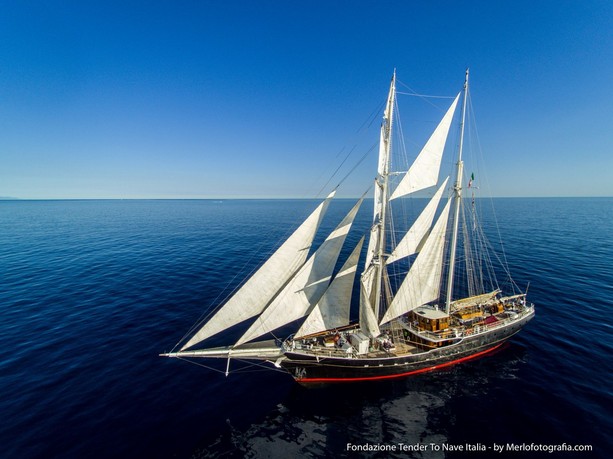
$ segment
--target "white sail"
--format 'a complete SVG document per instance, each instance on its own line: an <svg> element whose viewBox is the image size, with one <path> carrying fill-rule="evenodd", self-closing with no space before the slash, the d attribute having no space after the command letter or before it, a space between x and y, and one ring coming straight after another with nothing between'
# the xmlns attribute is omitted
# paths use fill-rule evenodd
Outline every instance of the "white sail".
<svg viewBox="0 0 613 459"><path fill-rule="evenodd" d="M437 299L439 295L443 261L443 251L445 243L445 235L451 201L448 201L423 247L414 262L380 323L384 324L420 306Z"/></svg>
<svg viewBox="0 0 613 459"><path fill-rule="evenodd" d="M378 321L374 313L374 309L369 299L368 290L363 282L361 282L360 289L360 298L359 319L360 329L370 337L373 338L381 335L380 331Z"/></svg>
<svg viewBox="0 0 613 459"><path fill-rule="evenodd" d="M299 330L295 334L296 337L306 336L312 334L322 331L339 327L349 324L350 315L351 295L364 238L363 236L320 300L315 306Z"/></svg>
<svg viewBox="0 0 613 459"><path fill-rule="evenodd" d="M534 306L527 303L525 292L502 298L498 289L485 294L485 290L497 285L496 278L483 278L497 271L489 254L480 252L490 246L487 240L469 240L473 236L485 236L478 231L465 231L462 240L460 230L468 228L465 217L473 217L473 224L478 224L477 216L462 213L462 155L468 91L468 70L464 88L457 157L454 184L449 185L449 178L438 181L450 126L460 98L455 98L445 115L393 194L391 164L392 129L395 115L395 72L392 79L380 133L380 143L374 194L374 212L372 224L344 262L337 261L357 214L360 201L316 250L312 249L314 234L328 205L327 199L284 244L246 281L181 350L162 354L171 358L226 358L226 375L230 372L231 361L256 360L283 369L301 383L381 379L444 366L457 359L457 342L462 341L461 355L472 356L487 348L493 348L517 331L534 316ZM422 189L433 195L429 202L424 201L409 222L392 214L397 210L390 200ZM230 327L233 332L238 326L247 331L232 345L233 333L225 333L226 343L203 349L197 343ZM359 286L359 327L349 324L352 292ZM453 298L454 267L462 268L455 290L472 295L468 298ZM362 249L366 252L366 263L356 286L356 273ZM282 338L293 332L293 336L282 342L264 337L273 333ZM488 321L489 327L474 327L480 321ZM332 346L332 334L340 346ZM405 320L414 324L406 328ZM442 203L444 194L450 198ZM343 266L337 273L336 264Z"/></svg>
<svg viewBox="0 0 613 459"><path fill-rule="evenodd" d="M458 94L443 118L418 156L392 194L390 200L398 198L432 186L437 184L443 152L453 116L460 94Z"/></svg>
<svg viewBox="0 0 613 459"><path fill-rule="evenodd" d="M369 241L367 249L365 266L366 270L371 264L374 257L378 252L379 233L378 224L374 224L371 228L369 236Z"/></svg>
<svg viewBox="0 0 613 459"><path fill-rule="evenodd" d="M380 130L379 156L378 159L378 176L380 177L387 173L387 170L389 166L389 160L388 160L391 144L391 139L390 134L392 126L394 104L395 98L395 74L394 72L390 85L383 121Z"/></svg>
<svg viewBox="0 0 613 459"><path fill-rule="evenodd" d="M448 177L439 188L427 205L400 242L387 260L388 264L417 253L422 241L430 229L442 195L446 187L448 181Z"/></svg>
<svg viewBox="0 0 613 459"><path fill-rule="evenodd" d="M362 273L361 277L362 289L365 293L367 298L372 302L373 297L373 287L377 272L378 265L371 265Z"/></svg>
<svg viewBox="0 0 613 459"><path fill-rule="evenodd" d="M311 214L303 223L254 274L181 349L183 350L195 345L204 340L243 321L260 314L271 300L304 263L306 259L315 234L331 200L335 194L334 190Z"/></svg>
<svg viewBox="0 0 613 459"><path fill-rule="evenodd" d="M312 306L318 302L328 286L329 281L341 249L363 199L360 199L343 220L302 267L273 300L241 338L237 341L236 346L252 340L306 315Z"/></svg>
<svg viewBox="0 0 613 459"><path fill-rule="evenodd" d="M387 204L389 192L389 175L391 144L392 140L391 136L394 116L394 106L396 98L395 86L396 76L394 72L390 85L384 116L380 130L379 157L374 193L374 216L367 251L365 267L365 271L370 271L375 275L368 278L367 295L372 305L372 310L375 318L379 317L379 312L381 301L381 281L383 273L382 266L386 240L386 233L385 229ZM364 275L361 280L364 282Z"/></svg>
<svg viewBox="0 0 613 459"><path fill-rule="evenodd" d="M393 120L393 113L395 97L395 73L391 82L383 119L380 129L380 136L377 175L374 187L374 204L373 225L368 245L365 267L369 266L375 254L379 253L379 247L381 240L380 233L382 229L381 225L381 221L384 215L384 211L387 187L386 182L389 169L389 158L391 147L391 132Z"/></svg>

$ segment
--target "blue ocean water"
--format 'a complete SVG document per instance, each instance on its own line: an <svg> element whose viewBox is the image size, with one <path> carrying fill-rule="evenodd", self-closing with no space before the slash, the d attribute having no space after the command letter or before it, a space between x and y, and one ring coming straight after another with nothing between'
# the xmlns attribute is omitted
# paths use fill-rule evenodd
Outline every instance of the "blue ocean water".
<svg viewBox="0 0 613 459"><path fill-rule="evenodd" d="M345 457L347 443L398 444L551 444L592 445L592 453L513 453L518 457L609 457L613 445L612 398L613 198L539 199L495 199L496 215L511 271L520 287L529 284L529 299L537 305L537 317L503 349L492 355L440 371L399 380L302 388L287 375L254 367L224 376L218 372L157 354L170 350L206 309L230 290L280 242L316 204L307 200L239 201L0 201L0 414L0 456L7 458L72 458L145 457L149 458L252 457ZM324 226L333 227L352 203L344 200L332 205ZM443 451L365 455L371 457L447 457ZM355 225L366 229L371 212L364 206ZM473 454L490 458L491 452Z"/></svg>

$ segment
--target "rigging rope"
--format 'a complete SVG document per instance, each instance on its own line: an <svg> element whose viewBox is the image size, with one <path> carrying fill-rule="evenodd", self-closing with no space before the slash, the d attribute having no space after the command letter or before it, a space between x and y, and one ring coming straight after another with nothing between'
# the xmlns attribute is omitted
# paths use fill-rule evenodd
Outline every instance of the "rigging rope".
<svg viewBox="0 0 613 459"><path fill-rule="evenodd" d="M232 370L232 373L249 373L269 371L274 371L286 374L288 373L284 370L274 367L270 367L258 362L254 362L246 361L242 359L234 358L230 358L234 361L237 361L247 365L246 367L236 369ZM177 356L176 358L183 361L220 373L224 375L226 374L225 370L221 370L187 358ZM258 370L250 370L248 369L255 366L261 368Z"/></svg>
<svg viewBox="0 0 613 459"><path fill-rule="evenodd" d="M417 97L428 98L449 99L454 99L454 97L452 96L445 96L429 95L413 93L409 93L397 91L396 94L411 96Z"/></svg>
<svg viewBox="0 0 613 459"><path fill-rule="evenodd" d="M338 188L355 170L378 145L379 142L377 141L368 149L360 159L352 168L341 180L337 185Z"/></svg>

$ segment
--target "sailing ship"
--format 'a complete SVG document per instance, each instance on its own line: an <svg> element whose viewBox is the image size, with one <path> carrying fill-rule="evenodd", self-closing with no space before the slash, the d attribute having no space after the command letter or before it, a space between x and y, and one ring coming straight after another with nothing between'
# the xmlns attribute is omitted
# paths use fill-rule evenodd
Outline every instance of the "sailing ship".
<svg viewBox="0 0 613 459"><path fill-rule="evenodd" d="M362 197L316 250L311 249L316 232L336 191L331 192L239 289L171 352L160 355L185 359L226 359L226 377L232 360L261 362L285 371L300 383L374 380L400 377L434 370L490 353L519 331L535 314L534 305L526 301L526 293L511 282L512 292L503 293L496 280L484 280L493 270L476 214L474 198L471 205L463 205L463 183L470 190L475 174L466 181L462 156L468 94L468 69L463 90L459 92L423 148L407 171L392 171L391 152L397 94L395 71L392 78L381 125L377 171L374 183L374 207L372 224L339 269L335 272L339 255L364 197ZM393 203L424 190L436 190L427 204L401 237L397 236L392 215ZM453 118L460 121L454 183L449 187L449 177L439 179L442 158ZM202 348L202 343L243 322L246 330L238 340L227 346ZM354 286L363 243L368 240L363 270L359 278L359 318L352 322L350 316ZM273 332L288 324L298 324L288 339L269 338ZM455 114L461 97L461 114ZM403 262L407 269L396 269Z"/></svg>

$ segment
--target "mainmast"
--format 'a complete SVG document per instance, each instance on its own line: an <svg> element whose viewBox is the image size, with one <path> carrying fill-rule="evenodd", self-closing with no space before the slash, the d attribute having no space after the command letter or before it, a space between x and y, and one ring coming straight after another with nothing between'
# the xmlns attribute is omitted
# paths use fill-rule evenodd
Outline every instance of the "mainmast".
<svg viewBox="0 0 613 459"><path fill-rule="evenodd" d="M456 177L456 181L454 187L454 214L450 253L448 279L447 286L445 310L448 315L450 311L450 304L452 299L453 283L457 245L457 237L459 221L460 203L462 195L462 183L463 165L462 156L466 108L467 103L468 87L469 69L467 69L465 74L464 93L460 134L460 139L459 148Z"/></svg>

